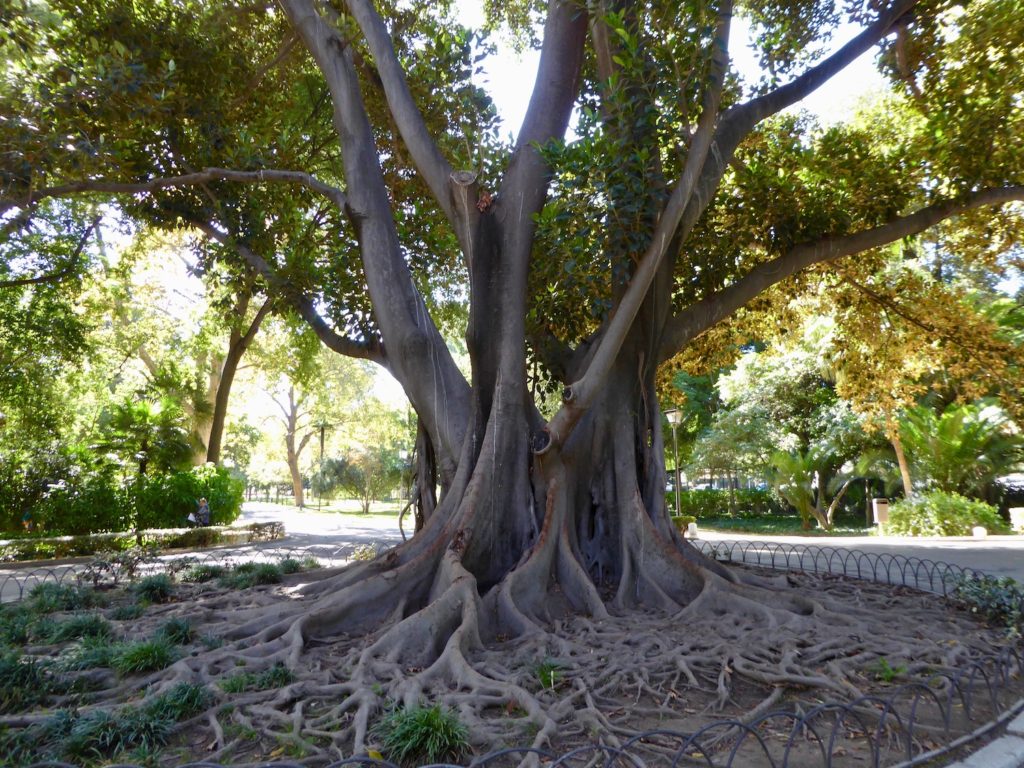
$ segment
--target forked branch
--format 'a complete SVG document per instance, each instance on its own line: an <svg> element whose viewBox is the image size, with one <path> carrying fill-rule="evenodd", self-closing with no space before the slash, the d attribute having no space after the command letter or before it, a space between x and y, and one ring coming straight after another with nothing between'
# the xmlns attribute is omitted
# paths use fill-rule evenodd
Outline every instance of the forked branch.
<svg viewBox="0 0 1024 768"><path fill-rule="evenodd" d="M917 0L898 0L878 15L877 20L833 54L788 83L772 91L728 110L723 117L723 125L735 120L746 126L744 133L759 122L802 100L827 82L894 30L896 23L915 6Z"/></svg>
<svg viewBox="0 0 1024 768"><path fill-rule="evenodd" d="M515 150L500 188L498 197L505 219L506 240L504 250L511 262L524 263L530 258L536 227L533 217L543 208L552 169L537 148L565 136L574 103L579 91L587 27L586 13L576 3L565 0L550 0L538 70L527 111L520 129Z"/></svg>
<svg viewBox="0 0 1024 768"><path fill-rule="evenodd" d="M582 377L566 389L563 406L548 425L548 433L552 443L559 444L567 438L576 422L595 399L608 374L657 273L682 216L692 197L711 147L728 63L728 40L732 14L732 0L725 0L719 14L715 37L712 43L711 81L706 92L701 118L691 144L682 174L658 220L651 243L643 256Z"/></svg>
<svg viewBox="0 0 1024 768"><path fill-rule="evenodd" d="M223 232L207 222L194 220L190 223L209 237L221 244L234 249L243 260L259 273L271 288L286 296L300 315L328 348L345 356L373 361L387 368L386 356L382 345L375 340L361 341L352 339L338 333L327 324L317 311L314 302L279 275L268 262L243 243Z"/></svg>
<svg viewBox="0 0 1024 768"><path fill-rule="evenodd" d="M688 236L711 201L725 171L739 145L758 123L807 97L893 31L897 24L915 5L915 0L899 0L879 16L877 20L836 52L789 83L769 93L728 109L723 113L715 133L714 143L715 151L705 164L696 192L691 199L675 233L676 238L680 243Z"/></svg>
<svg viewBox="0 0 1024 768"><path fill-rule="evenodd" d="M0 289L33 285L47 284L60 282L72 275L75 271L88 240L94 230L100 222L100 218L96 217L81 236L77 245L66 266L59 271L30 278L19 278L0 282Z"/></svg>

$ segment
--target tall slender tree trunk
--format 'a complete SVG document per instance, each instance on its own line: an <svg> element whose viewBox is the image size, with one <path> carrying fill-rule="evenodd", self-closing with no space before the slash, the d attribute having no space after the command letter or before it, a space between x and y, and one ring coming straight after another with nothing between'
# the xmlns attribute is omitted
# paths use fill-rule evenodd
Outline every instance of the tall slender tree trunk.
<svg viewBox="0 0 1024 768"><path fill-rule="evenodd" d="M299 458L295 450L294 438L288 438L287 461L290 474L295 506L305 507L304 491L299 463Z"/></svg>
<svg viewBox="0 0 1024 768"><path fill-rule="evenodd" d="M250 346L263 321L270 312L273 302L268 298L260 308L244 332L236 328L232 329L229 339L229 348L221 368L207 443L206 461L219 465L229 401L234 379L243 356ZM235 308L243 316L248 302ZM244 321L244 316L239 318Z"/></svg>
<svg viewBox="0 0 1024 768"><path fill-rule="evenodd" d="M913 494L913 487L908 460L907 462L901 439L896 431L891 437L891 440L897 460L902 481L904 493L905 497L909 499Z"/></svg>

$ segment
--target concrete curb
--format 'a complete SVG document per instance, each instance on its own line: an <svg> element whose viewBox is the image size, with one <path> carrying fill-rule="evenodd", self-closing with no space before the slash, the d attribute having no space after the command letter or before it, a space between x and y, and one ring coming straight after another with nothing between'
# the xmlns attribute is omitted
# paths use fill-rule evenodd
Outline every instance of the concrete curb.
<svg viewBox="0 0 1024 768"><path fill-rule="evenodd" d="M1024 711L1015 717L1007 726L1006 734L961 761L952 764L947 768L1024 768Z"/></svg>

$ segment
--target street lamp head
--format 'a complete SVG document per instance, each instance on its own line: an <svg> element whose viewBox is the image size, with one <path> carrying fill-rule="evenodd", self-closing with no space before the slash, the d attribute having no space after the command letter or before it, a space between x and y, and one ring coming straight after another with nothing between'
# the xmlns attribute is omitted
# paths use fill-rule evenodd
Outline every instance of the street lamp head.
<svg viewBox="0 0 1024 768"><path fill-rule="evenodd" d="M668 421L673 426L677 426L681 423L683 414L679 408L673 408L665 411L664 414Z"/></svg>

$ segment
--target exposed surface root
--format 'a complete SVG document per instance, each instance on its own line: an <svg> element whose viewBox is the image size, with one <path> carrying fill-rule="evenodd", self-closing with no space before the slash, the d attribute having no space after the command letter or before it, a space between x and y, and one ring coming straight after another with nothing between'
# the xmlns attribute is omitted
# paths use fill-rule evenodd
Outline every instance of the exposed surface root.
<svg viewBox="0 0 1024 768"><path fill-rule="evenodd" d="M196 642L182 659L162 672L120 680L79 700L86 709L122 702L144 687L157 693L180 681L204 683L218 693L216 704L189 725L195 741L217 760L245 760L285 753L331 760L379 747L372 726L384 708L435 702L455 710L469 727L475 751L484 752L505 745L531 745L563 749L597 740L614 746L639 732L657 728L690 732L724 715L750 722L790 700L850 700L892 684L891 676L923 679L998 649L1002 638L930 596L885 586L806 575L790 576L795 585L784 593L705 575L700 591L682 608L665 588L666 611L616 606L615 595L594 593L580 605L549 588L542 604L527 585L513 580L481 597L476 579L463 566L457 549L447 549L432 570L413 558L387 578L372 569L333 596L325 590L298 590L297 583L236 593L189 586L176 604L125 628L130 636L145 637L172 613L190 618L197 635L216 635L230 639L224 646L204 651ZM337 631L354 609L350 595L360 594L362 610L369 604L361 588L378 582L405 596L418 593L401 579L430 576L418 589L424 603L418 606L371 585L379 627L364 637ZM279 663L293 672L291 682L278 688L225 695L218 685L241 669L254 675ZM551 546L537 568L582 579L558 545ZM30 721L22 716L4 721L21 727Z"/></svg>

